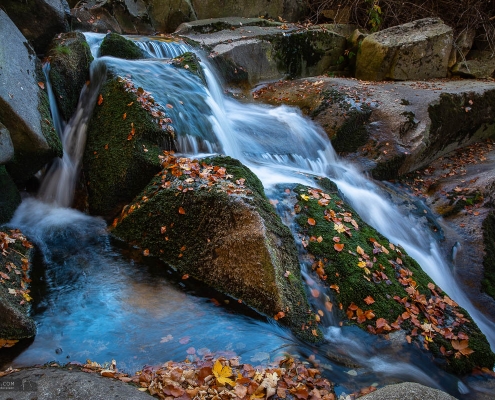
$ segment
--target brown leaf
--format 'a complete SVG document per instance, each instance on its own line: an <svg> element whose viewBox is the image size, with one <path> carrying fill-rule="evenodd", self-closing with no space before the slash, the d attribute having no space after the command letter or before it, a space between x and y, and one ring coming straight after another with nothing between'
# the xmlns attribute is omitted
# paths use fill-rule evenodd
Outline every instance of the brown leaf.
<svg viewBox="0 0 495 400"><path fill-rule="evenodd" d="M234 389L235 394L241 399L245 397L247 393L247 387L244 386L237 383Z"/></svg>
<svg viewBox="0 0 495 400"><path fill-rule="evenodd" d="M186 214L186 213L183 207L179 207L178 212L183 215Z"/></svg>
<svg viewBox="0 0 495 400"><path fill-rule="evenodd" d="M374 303L375 301L371 296L367 296L364 300L364 302L368 305L370 305Z"/></svg>
<svg viewBox="0 0 495 400"><path fill-rule="evenodd" d="M342 243L336 243L334 244L334 248L337 252L341 252L343 250L344 246L344 244Z"/></svg>
<svg viewBox="0 0 495 400"><path fill-rule="evenodd" d="M45 84L42 82L38 82L38 86L43 90L45 89Z"/></svg>
<svg viewBox="0 0 495 400"><path fill-rule="evenodd" d="M103 102L103 97L100 93L98 97L97 104L100 106Z"/></svg>
<svg viewBox="0 0 495 400"><path fill-rule="evenodd" d="M317 223L316 222L313 218L308 218L307 222L308 222L309 225L313 226Z"/></svg>

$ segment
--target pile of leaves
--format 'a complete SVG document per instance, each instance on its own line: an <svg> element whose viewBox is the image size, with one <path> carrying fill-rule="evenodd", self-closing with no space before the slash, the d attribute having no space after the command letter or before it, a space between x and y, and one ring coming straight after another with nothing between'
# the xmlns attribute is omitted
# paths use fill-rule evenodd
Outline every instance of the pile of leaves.
<svg viewBox="0 0 495 400"><path fill-rule="evenodd" d="M197 399L213 399L217 400L238 399L244 399L248 400L271 398L275 399L324 400L335 400L335 396L332 383L321 376L320 369L308 367L300 361L290 357L285 358L271 367L253 366L249 364L241 364L238 357L228 359L223 357L215 359L210 355L194 362L174 362L170 361L158 367L146 367L132 377L117 370L115 361L106 366L88 360L80 369L85 372L98 373L105 377L117 379L127 383L134 383L143 391L147 391L152 395L161 399L168 399L177 398L182 400Z"/></svg>
<svg viewBox="0 0 495 400"><path fill-rule="evenodd" d="M491 48L495 51L495 33L494 4L493 0L424 0L420 2L406 2L395 0L306 0L309 10L309 19L314 23L329 22L325 15L327 10L332 10L334 14L349 15L349 22L364 28L374 30L383 29L428 17L436 17L441 19L455 30L457 36L467 29L475 29L481 31L489 41Z"/></svg>
<svg viewBox="0 0 495 400"><path fill-rule="evenodd" d="M19 230L11 230L8 232L0 231L0 290L5 290L8 296L11 296L17 300L22 308L27 308L31 299L29 285L31 279L29 278L30 264L28 257L27 250L34 247ZM10 340L0 338L0 348L13 346L19 340ZM26 250L23 254L22 249Z"/></svg>
<svg viewBox="0 0 495 400"><path fill-rule="evenodd" d="M155 184L150 187L152 191L143 195L139 201L127 206L123 209L120 217L114 220L113 226L115 226L135 210L141 206L141 202L146 202L162 190L176 190L177 194L200 190L210 190L223 191L229 195L233 194L242 195L250 195L251 191L245 186L245 178L240 178L234 181L232 175L228 174L226 168L210 164L206 162L185 157L176 157L173 151L165 151L159 156L163 170L157 176L159 179L154 180ZM186 210L181 207L176 211L180 214L185 214Z"/></svg>
<svg viewBox="0 0 495 400"><path fill-rule="evenodd" d="M334 303L347 318L348 323L353 323L373 334L388 334L394 331L404 331L408 343L414 342L437 355L451 360L469 356L476 351L490 353L487 343L479 347L480 340L486 342L479 330L462 309L440 289L400 247L389 242L366 224L336 195L326 193L320 189L299 186L294 189L299 199L295 206L296 220L300 226L299 235L303 247L309 252L313 270L333 291ZM487 364L494 363L493 355L488 357ZM332 306L324 306L331 313Z"/></svg>
<svg viewBox="0 0 495 400"><path fill-rule="evenodd" d="M123 84L126 91L135 94L138 102L144 110L145 110L153 117L162 130L167 131L174 139L175 131L172 125L172 119L167 116L160 104L156 102L150 92L145 90L141 87L136 87L134 83L130 79L118 76L118 81ZM132 140L135 133L134 125L131 122L131 130L128 136L127 140ZM100 93L98 101L98 105L101 105L103 101L102 95ZM166 107L173 108L172 104L167 104ZM125 120L127 116L125 112L122 117ZM126 106L132 106L132 102Z"/></svg>

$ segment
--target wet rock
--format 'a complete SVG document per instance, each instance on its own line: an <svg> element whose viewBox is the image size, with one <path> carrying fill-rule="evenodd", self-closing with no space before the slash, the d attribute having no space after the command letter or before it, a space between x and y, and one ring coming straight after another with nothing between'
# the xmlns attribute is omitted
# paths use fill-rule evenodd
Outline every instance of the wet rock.
<svg viewBox="0 0 495 400"><path fill-rule="evenodd" d="M417 80L447 77L449 59L451 52L453 40L453 30L438 19L426 18L417 21L382 30L366 37L362 42L357 56L356 69L356 78L363 80L378 81L389 79L394 80Z"/></svg>
<svg viewBox="0 0 495 400"><path fill-rule="evenodd" d="M28 368L11 374L0 379L4 381L14 382L14 387L19 388L15 393L16 400L31 400L35 394L37 400L49 400L57 398L61 399L88 400L86 399L103 400L112 398L117 399L129 399L142 400L152 399L152 396L144 392L139 391L137 387L127 384L116 379L105 378L99 374L83 372L77 369L71 370L71 366L66 368ZM2 391L0 394L0 399L5 400L12 397L12 391ZM24 390L21 389L24 383Z"/></svg>
<svg viewBox="0 0 495 400"><path fill-rule="evenodd" d="M51 40L55 35L69 30L69 23L70 13L69 6L66 0L31 0L27 1L9 0L2 0L2 8L22 33L22 35L32 43L34 48L37 53L44 53Z"/></svg>
<svg viewBox="0 0 495 400"><path fill-rule="evenodd" d="M197 19L195 12L190 1L184 0L149 0L149 15L151 23L155 30L162 33L169 33L175 31L180 24Z"/></svg>
<svg viewBox="0 0 495 400"><path fill-rule="evenodd" d="M89 66L93 58L89 47L83 34L79 32L70 32L70 33L58 35L51 43L48 53L50 64L50 70L49 75L52 86L62 118L68 122L77 105L81 91L86 82L89 78Z"/></svg>
<svg viewBox="0 0 495 400"><path fill-rule="evenodd" d="M398 399L421 400L456 400L456 398L442 391L425 386L417 383L408 382L398 384L388 385L360 398L364 400L393 400Z"/></svg>
<svg viewBox="0 0 495 400"><path fill-rule="evenodd" d="M10 134L6 127L0 123L0 165L6 163L11 160L14 155L14 151L13 144L11 139Z"/></svg>
<svg viewBox="0 0 495 400"><path fill-rule="evenodd" d="M99 56L111 56L124 59L138 59L145 58L144 51L139 48L135 43L115 33L111 33L106 36L101 44L99 52Z"/></svg>
<svg viewBox="0 0 495 400"><path fill-rule="evenodd" d="M141 105L137 100L137 88L131 91L124 80L117 78L113 78L105 83L101 91L102 101L95 109L88 128L88 135L83 163L85 176L88 184L88 198L90 214L99 215L110 221L119 213L123 206L129 202L147 185L149 181L160 169L160 162L158 157L164 149L173 149L172 136L168 131L162 129L154 118Z"/></svg>
<svg viewBox="0 0 495 400"><path fill-rule="evenodd" d="M0 310L2 317L0 320L0 338L7 340L16 340L33 337L36 333L36 325L29 315L31 297L29 295L29 281L31 245L19 231L11 231L1 227L0 232L0 243L2 250L0 253L0 263L6 267L2 269L2 282L0 285Z"/></svg>
<svg viewBox="0 0 495 400"><path fill-rule="evenodd" d="M342 201L334 184L325 179L320 181L321 188L311 188L300 185L293 185L288 195L294 203L295 221L302 246L307 252L308 263L322 281L332 289L331 301L334 307L326 307L339 315L348 324L355 325L373 334L389 334L396 331L404 331L407 336L396 335L393 345L397 347L397 341L403 338L402 346L411 350L419 348L431 352L430 357L448 371L461 375L471 372L475 366L493 368L495 357L485 336L467 313L448 297L401 247L390 242L360 218L353 209ZM462 340L469 350L458 349Z"/></svg>
<svg viewBox="0 0 495 400"><path fill-rule="evenodd" d="M6 170L5 165L0 165L0 225L10 221L16 209L21 202L21 197L17 188L14 182Z"/></svg>
<svg viewBox="0 0 495 400"><path fill-rule="evenodd" d="M112 229L114 235L143 250L144 254L157 257L182 273L187 274L222 292L240 300L247 305L291 328L297 336L312 342L321 340L322 336L314 321L315 316L308 312L309 307L302 284L296 248L290 230L284 225L267 200L261 183L252 172L235 159L220 156L197 161L178 159L167 153L163 160L163 169L137 197L124 210Z"/></svg>
<svg viewBox="0 0 495 400"><path fill-rule="evenodd" d="M196 21L183 24L178 28L176 34L207 47L210 51L213 61L219 65L224 77L228 79L233 75L228 69L234 69L236 74L247 74L248 84L253 85L261 81L279 79L286 76L299 77L319 75L325 72L341 70L340 58L344 53L346 42L345 37L323 26L305 29L293 24L277 23L255 18L220 18L211 20Z"/></svg>
<svg viewBox="0 0 495 400"><path fill-rule="evenodd" d="M10 175L16 182L21 183L28 179L54 157L61 156L62 152L62 146L53 126L49 110L48 99L44 86L44 78L40 64L31 46L4 12L0 9L0 34L3 39L0 43L0 121L9 130L15 152L14 158L7 166Z"/></svg>
<svg viewBox="0 0 495 400"><path fill-rule="evenodd" d="M273 104L282 103L299 107L323 127L339 153L355 163L364 171L370 171L376 179L391 179L422 167L450 151L495 135L494 115L495 87L494 82L481 82L469 80L390 83L369 83L350 79L318 77L301 80L275 83L264 87L254 93L254 98Z"/></svg>

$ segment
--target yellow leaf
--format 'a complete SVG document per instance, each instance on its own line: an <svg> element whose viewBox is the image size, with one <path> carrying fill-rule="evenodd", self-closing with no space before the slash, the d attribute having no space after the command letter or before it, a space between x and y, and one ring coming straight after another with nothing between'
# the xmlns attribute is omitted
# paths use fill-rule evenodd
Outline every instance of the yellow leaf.
<svg viewBox="0 0 495 400"><path fill-rule="evenodd" d="M232 376L232 369L228 366L222 366L221 361L217 360L214 365L213 368L213 373L215 376L219 384L224 385L227 383L233 387L235 386L235 382L228 377Z"/></svg>
<svg viewBox="0 0 495 400"><path fill-rule="evenodd" d="M334 230L335 230L339 233L344 233L345 231L346 230L344 225L340 223L336 223L338 224L334 224Z"/></svg>
<svg viewBox="0 0 495 400"><path fill-rule="evenodd" d="M303 200L308 201L309 200L309 196L307 195L301 194L303 195L300 195Z"/></svg>
<svg viewBox="0 0 495 400"><path fill-rule="evenodd" d="M366 262L364 261L360 261L357 265L361 268L367 267L366 266Z"/></svg>
<svg viewBox="0 0 495 400"><path fill-rule="evenodd" d="M28 294L24 292L22 294L25 300L29 302L30 301L32 300L32 297Z"/></svg>

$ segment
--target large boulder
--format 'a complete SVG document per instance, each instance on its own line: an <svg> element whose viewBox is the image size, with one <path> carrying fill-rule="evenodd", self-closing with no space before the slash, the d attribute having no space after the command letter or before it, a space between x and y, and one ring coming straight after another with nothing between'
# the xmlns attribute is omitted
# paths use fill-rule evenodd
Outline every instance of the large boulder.
<svg viewBox="0 0 495 400"><path fill-rule="evenodd" d="M155 256L179 271L197 279L222 292L240 300L260 312L276 319L293 330L296 335L311 341L321 340L321 334L311 313L302 284L296 248L290 231L282 222L265 196L262 184L254 174L237 160L221 156L197 161L185 158L177 158L168 152L163 157L163 169L135 199L124 210L112 229L112 234L141 249L145 255Z"/></svg>
<svg viewBox="0 0 495 400"><path fill-rule="evenodd" d="M495 136L495 83L466 80L419 82L391 82L374 84L350 79L317 77L267 85L253 94L256 99L273 104L286 104L299 107L326 131L336 151L357 164L362 170L370 172L377 179L392 179L425 166L453 150Z"/></svg>
<svg viewBox="0 0 495 400"><path fill-rule="evenodd" d="M489 79L495 77L495 57L491 51L478 51L476 52L471 52L468 56L468 60L465 59L454 65L451 70L452 74L461 76L466 78L485 79Z"/></svg>
<svg viewBox="0 0 495 400"><path fill-rule="evenodd" d="M40 169L49 161L62 154L62 146L54 128L49 109L48 97L45 91L44 77L38 60L32 48L27 41L6 14L0 9L0 34L3 39L0 43L0 120L9 131L15 150L14 160L9 163L7 167L12 178L17 182L23 182Z"/></svg>
<svg viewBox="0 0 495 400"><path fill-rule="evenodd" d="M70 119L77 105L81 91L89 78L89 67L93 58L88 44L83 34L79 32L72 32L59 35L51 42L48 54L50 65L49 77L62 118L66 121Z"/></svg>
<svg viewBox="0 0 495 400"><path fill-rule="evenodd" d="M29 293L29 275L31 267L29 260L32 246L22 234L22 233L16 230L7 230L3 228L0 231L0 264L2 268L0 280L0 310L2 317L0 320L0 339L12 341L16 341L20 339L33 337L36 333L36 324L29 316L30 302L32 299Z"/></svg>
<svg viewBox="0 0 495 400"><path fill-rule="evenodd" d="M293 78L320 75L324 73L341 70L343 66L341 62L346 46L346 40L344 36L323 26L301 29L299 25L267 21L259 18L218 18L184 23L177 29L176 34L188 40L201 44L209 50L213 62L217 64L225 79L229 82L241 81L245 78L251 86L263 81L280 79L289 76Z"/></svg>
<svg viewBox="0 0 495 400"><path fill-rule="evenodd" d="M34 48L37 53L44 53L47 47L54 36L59 33L69 31L70 8L66 0L28 0L24 1L12 0L2 0L2 8L26 38L33 44Z"/></svg>
<svg viewBox="0 0 495 400"><path fill-rule="evenodd" d="M184 0L149 0L149 16L152 26L159 32L174 32L181 23L198 19L192 6L190 1Z"/></svg>
<svg viewBox="0 0 495 400"><path fill-rule="evenodd" d="M285 192L285 202L292 202L300 241L308 253L307 259L318 276L332 291L333 310L341 316L347 324L355 325L373 334L391 335L395 340L412 349L415 344L431 353L432 357L449 371L461 375L469 373L477 366L492 369L495 363L495 357L486 338L469 315L444 293L421 268L401 247L392 243L368 225L339 197L337 187L327 180L322 180L319 185L324 189L295 185Z"/></svg>
<svg viewBox="0 0 495 400"><path fill-rule="evenodd" d="M120 35L116 33L110 33L106 35L100 46L99 52L99 56L110 56L125 59L138 59L145 58L145 54L143 50L138 47L133 41L127 39Z"/></svg>
<svg viewBox="0 0 495 400"><path fill-rule="evenodd" d="M432 18L427 18L387 29L368 35L362 42L357 55L356 68L356 78L369 81L394 80L419 80L437 78L443 78L447 76L450 56L453 42L453 30L438 19Z"/></svg>
<svg viewBox="0 0 495 400"><path fill-rule="evenodd" d="M88 198L90 214L103 216L106 220L111 220L119 213L123 206L129 202L146 186L149 181L160 169L159 155L163 149L173 149L173 136L165 129L168 125L160 125L158 119L164 120L166 116L162 108L155 108L152 103L152 97L141 88L135 87L132 82L122 78L114 77L106 82L101 90L100 100L96 106L88 127L88 134L83 163L83 168L88 187ZM160 118L153 117L151 113Z"/></svg>

